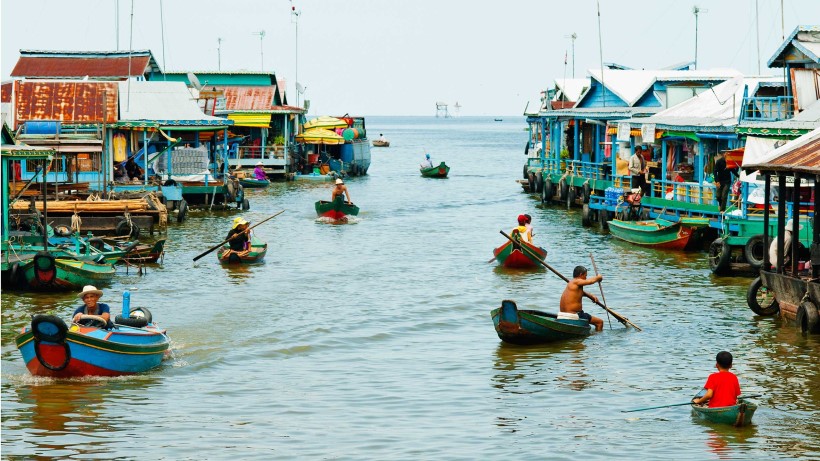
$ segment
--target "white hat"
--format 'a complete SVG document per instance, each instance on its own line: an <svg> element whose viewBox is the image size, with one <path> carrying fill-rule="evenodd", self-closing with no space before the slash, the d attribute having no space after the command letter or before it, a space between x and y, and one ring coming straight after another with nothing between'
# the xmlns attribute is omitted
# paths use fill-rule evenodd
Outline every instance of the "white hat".
<svg viewBox="0 0 820 461"><path fill-rule="evenodd" d="M259 161L254 165L259 166L264 166L264 164L260 161Z"/></svg>
<svg viewBox="0 0 820 461"><path fill-rule="evenodd" d="M82 299L85 295L90 294L95 294L99 296L103 296L103 292L95 287L96 286L88 285L84 287L82 292L77 297Z"/></svg>
<svg viewBox="0 0 820 461"><path fill-rule="evenodd" d="M785 230L788 231L792 231L793 229L793 219L789 219L786 224L785 226ZM802 230L804 226L800 225L798 226L798 230Z"/></svg>
<svg viewBox="0 0 820 461"><path fill-rule="evenodd" d="M343 180L339 178L337 178L335 182L335 184L339 185L340 184L344 184Z"/></svg>

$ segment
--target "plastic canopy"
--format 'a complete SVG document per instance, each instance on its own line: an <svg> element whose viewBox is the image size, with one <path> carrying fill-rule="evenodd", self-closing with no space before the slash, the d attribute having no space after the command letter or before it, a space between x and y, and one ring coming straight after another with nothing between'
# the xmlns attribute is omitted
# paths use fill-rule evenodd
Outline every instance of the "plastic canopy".
<svg viewBox="0 0 820 461"><path fill-rule="evenodd" d="M347 122L338 118L334 117L326 116L322 116L315 118L308 121L302 126L306 130L317 128L324 128L328 129L339 128L347 128L348 126Z"/></svg>
<svg viewBox="0 0 820 461"><path fill-rule="evenodd" d="M309 144L317 144L332 145L343 144L345 141L343 137L330 130L321 128L312 128L314 129L309 129L295 137L298 142Z"/></svg>

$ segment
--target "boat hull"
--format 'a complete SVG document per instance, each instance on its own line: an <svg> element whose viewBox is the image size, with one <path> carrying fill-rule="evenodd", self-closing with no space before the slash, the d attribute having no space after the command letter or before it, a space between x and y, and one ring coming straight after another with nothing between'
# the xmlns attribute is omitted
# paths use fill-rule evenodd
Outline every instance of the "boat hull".
<svg viewBox="0 0 820 461"><path fill-rule="evenodd" d="M501 307L490 312L496 332L502 341L514 344L523 345L545 343L570 339L582 338L590 335L590 326L587 320L558 319L557 315L544 312L529 310L519 310L514 302L510 300L504 300Z"/></svg>
<svg viewBox="0 0 820 461"><path fill-rule="evenodd" d="M741 399L737 405L726 407L718 407L712 408L695 405L691 405L694 414L703 419L714 423L732 425L739 427L750 425L753 417L758 405L751 401Z"/></svg>
<svg viewBox="0 0 820 461"><path fill-rule="evenodd" d="M108 330L72 324L59 338L38 339L31 327L25 327L16 340L16 344L22 355L26 366L32 375L57 378L68 378L88 376L117 376L143 372L159 366L163 359L169 351L170 342L164 331L152 324L142 328L117 325L114 329Z"/></svg>
<svg viewBox="0 0 820 461"><path fill-rule="evenodd" d="M526 242L520 241L514 243L510 241L494 250L494 255L499 263L505 267L510 268L520 268L525 269L538 267L541 264L533 257L536 255L542 259L546 258L547 254L546 250ZM527 251L517 248L517 244L526 247Z"/></svg>
<svg viewBox="0 0 820 461"><path fill-rule="evenodd" d="M444 163L446 162L441 162L440 165L434 167L428 168L420 168L420 172L423 177L438 178L446 178L451 168Z"/></svg>
<svg viewBox="0 0 820 461"><path fill-rule="evenodd" d="M219 251L217 255L219 262L225 264L251 264L261 262L265 257L267 250L267 243L253 237L251 238L250 252L246 255L229 254L230 246L228 245L223 246Z"/></svg>
<svg viewBox="0 0 820 461"><path fill-rule="evenodd" d="M691 224L686 224L682 221L674 222L658 218L654 220L640 221L623 221L615 219L608 222L610 233L618 239L637 245L661 249L678 250L684 250L694 235L698 226Z"/></svg>
<svg viewBox="0 0 820 461"><path fill-rule="evenodd" d="M42 268L37 266L37 258L33 259L20 268L28 286L36 290L53 290L57 291L81 289L84 285L106 285L111 282L115 274L115 268L109 264L102 264L67 258L55 257L53 267Z"/></svg>
<svg viewBox="0 0 820 461"><path fill-rule="evenodd" d="M334 201L317 201L315 204L315 209L318 216L335 220L340 220L344 219L348 216L355 216L359 214L359 209L356 205L348 204L338 196Z"/></svg>
<svg viewBox="0 0 820 461"><path fill-rule="evenodd" d="M239 180L241 185L246 188L264 188L270 185L270 180L264 180L248 178L243 178Z"/></svg>
<svg viewBox="0 0 820 461"><path fill-rule="evenodd" d="M390 146L390 142L389 141L385 141L373 140L372 143L373 147L388 147Z"/></svg>

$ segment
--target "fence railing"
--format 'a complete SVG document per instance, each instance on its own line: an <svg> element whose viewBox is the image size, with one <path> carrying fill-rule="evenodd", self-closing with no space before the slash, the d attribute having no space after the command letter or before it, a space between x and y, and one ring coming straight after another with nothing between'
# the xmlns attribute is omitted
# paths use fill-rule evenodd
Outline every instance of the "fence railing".
<svg viewBox="0 0 820 461"><path fill-rule="evenodd" d="M794 98L790 96L779 96L775 97L748 97L743 99L742 108L741 121L778 121L791 119L794 115Z"/></svg>

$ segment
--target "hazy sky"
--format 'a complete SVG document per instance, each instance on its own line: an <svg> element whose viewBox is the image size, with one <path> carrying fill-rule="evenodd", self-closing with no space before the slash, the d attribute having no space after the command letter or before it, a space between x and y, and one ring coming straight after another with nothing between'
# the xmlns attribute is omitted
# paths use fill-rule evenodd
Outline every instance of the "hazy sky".
<svg viewBox="0 0 820 461"><path fill-rule="evenodd" d="M311 100L310 115L350 113L364 115L435 115L435 101L461 104L461 115L521 115L527 102L557 78L572 74L571 34L575 32L575 75L584 77L587 69L600 67L596 0L555 1L339 0L293 0L293 4L301 13L298 22L298 80L307 90L302 98ZM218 65L217 38L222 37L221 70L261 70L259 31L263 30L264 69L287 79L289 103L295 103L297 29L291 18L291 2L284 0L134 0L133 30L131 26L131 0L119 0L119 48L150 49L165 70L216 70ZM604 62L615 62L635 68L655 68L694 59L695 23L692 7L697 4L704 11L699 15L698 68L731 67L748 74L757 74L757 37L755 25L755 0L600 0ZM116 0L2 0L2 79L7 81L22 49L71 50L117 50ZM765 63L781 43L781 0L758 0L760 56L763 74L771 74ZM820 0L783 0L786 35L799 24L820 24ZM163 48L161 18L165 25ZM564 65L565 52L569 54L568 65Z"/></svg>

